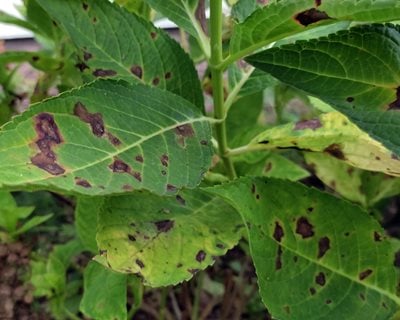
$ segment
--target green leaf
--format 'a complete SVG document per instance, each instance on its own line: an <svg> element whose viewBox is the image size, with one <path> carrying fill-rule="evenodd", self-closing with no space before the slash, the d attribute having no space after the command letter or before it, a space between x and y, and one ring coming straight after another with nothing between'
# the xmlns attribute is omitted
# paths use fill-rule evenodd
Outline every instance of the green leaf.
<svg viewBox="0 0 400 320"><path fill-rule="evenodd" d="M236 20L239 22L242 22L256 10L256 9L261 8L265 5L266 5L268 1L250 0L238 0L232 8L231 12L231 16Z"/></svg>
<svg viewBox="0 0 400 320"><path fill-rule="evenodd" d="M71 262L71 259L82 251L82 246L80 242L76 240L74 240L62 245L56 245L46 260L32 260L31 265L32 269L30 281L35 288L34 295L37 296L42 296L51 297L57 295L61 295L64 293L66 285L66 271Z"/></svg>
<svg viewBox="0 0 400 320"><path fill-rule="evenodd" d="M61 0L37 0L50 16L58 22L68 34L76 46L81 60L77 65L82 70L86 76L95 77L110 77L123 79L132 83L146 83L170 91L184 97L203 110L203 97L198 77L192 61L179 45L164 32L156 28L150 23L130 13L117 5L105 0L98 1L94 0L71 0L67 1Z"/></svg>
<svg viewBox="0 0 400 320"><path fill-rule="evenodd" d="M346 115L362 129L395 153L400 155L400 138L397 133L400 125L400 114L389 109L397 109L399 105L398 95L400 82L400 62L397 58L397 54L400 50L400 35L398 27L391 25L371 25L369 26L360 26L323 38L270 49L250 57L246 60L259 68L270 73L280 80L303 90L324 100Z"/></svg>
<svg viewBox="0 0 400 320"><path fill-rule="evenodd" d="M15 51L8 51L0 54L0 65L11 63L16 63L27 62L37 69L40 70L49 72L50 71L55 71L59 70L62 65L60 61L51 57L48 55L42 52Z"/></svg>
<svg viewBox="0 0 400 320"><path fill-rule="evenodd" d="M159 89L108 80L101 80L35 105L21 116L4 126L0 134L0 166L1 170L0 187L37 188L53 189L89 195L101 195L126 192L135 189L146 189L159 194L174 193L182 187L195 188L210 165L212 152L210 143L211 131L208 118L203 117L196 107L180 97Z"/></svg>
<svg viewBox="0 0 400 320"><path fill-rule="evenodd" d="M272 128L265 131L253 139L249 147L261 150L277 148L284 149L288 149L292 148L306 151L321 152L328 154L353 166L363 169L373 171L383 172L389 175L400 176L400 162L396 156L382 145L380 142L376 141L349 121L346 117L337 112L330 112L322 115L316 119L302 121L295 123L290 123Z"/></svg>
<svg viewBox="0 0 400 320"><path fill-rule="evenodd" d="M136 192L129 196L109 198L100 212L97 240L101 255L95 258L100 262L114 270L125 273L134 273L142 276L145 285L155 287L173 285L189 279L198 271L214 263L214 257L223 255L240 240L243 228L239 215L228 205L217 197L211 197L200 190L183 192L175 197L160 197L152 194Z"/></svg>
<svg viewBox="0 0 400 320"><path fill-rule="evenodd" d="M9 14L5 12L0 10L0 22L2 23L9 24L24 28L34 32L36 32L38 31L35 26L31 24L31 23L17 17L10 15Z"/></svg>
<svg viewBox="0 0 400 320"><path fill-rule="evenodd" d="M391 244L383 235L383 230L377 222L359 207L316 190L294 183L277 180L256 178L252 179L246 178L207 190L221 196L232 204L241 214L248 228L251 252L257 272L261 295L270 312L274 318L295 320L312 319L334 320L339 319L387 319L397 311L400 304L400 299L396 293L398 274L394 266L395 252Z"/></svg>
<svg viewBox="0 0 400 320"><path fill-rule="evenodd" d="M77 206L75 212L75 226L77 234L84 248L89 251L93 253L97 253L98 251L96 239L98 214L105 200L105 197L79 197L78 199Z"/></svg>
<svg viewBox="0 0 400 320"><path fill-rule="evenodd" d="M310 175L309 172L294 162L290 160L284 156L273 152L269 152L261 161L254 163L249 163L243 162L235 163L235 167L237 171L240 176L261 176L277 178L282 179L286 179L291 181L295 181L306 178Z"/></svg>
<svg viewBox="0 0 400 320"><path fill-rule="evenodd" d="M242 57L264 47L269 44L276 41L311 29L322 25L335 23L339 21L382 22L392 21L400 18L400 3L396 0L381 1L371 0L362 0L358 1L350 0L341 1L331 0L318 1L312 0L273 0L266 6L257 10L248 18L242 23L235 26L231 42L230 49L231 55L238 58Z"/></svg>
<svg viewBox="0 0 400 320"><path fill-rule="evenodd" d="M17 229L17 225L19 221L26 218L32 214L34 207L18 207L11 193L2 191L4 192L0 192L0 227L4 228L8 233L14 233Z"/></svg>
<svg viewBox="0 0 400 320"><path fill-rule="evenodd" d="M146 19L149 19L151 11L150 7L146 4L145 0L118 0L114 1L117 3L121 6L125 8L129 11L133 13Z"/></svg>
<svg viewBox="0 0 400 320"><path fill-rule="evenodd" d="M80 310L87 316L97 320L127 320L127 275L119 274L105 268L101 264L91 261L85 269L84 276L84 291L82 300L80 306Z"/></svg>
<svg viewBox="0 0 400 320"><path fill-rule="evenodd" d="M168 1L148 0L144 0L152 6L155 10L159 12L164 16L172 20L179 26L185 30L190 34L196 38L200 37L204 37L203 32L199 23L196 17L196 10L198 6L199 0L172 0Z"/></svg>
<svg viewBox="0 0 400 320"><path fill-rule="evenodd" d="M16 236L24 233L41 224L53 217L53 214L48 214L50 215L37 216L33 217L26 222L19 228L14 232L13 231L12 236Z"/></svg>

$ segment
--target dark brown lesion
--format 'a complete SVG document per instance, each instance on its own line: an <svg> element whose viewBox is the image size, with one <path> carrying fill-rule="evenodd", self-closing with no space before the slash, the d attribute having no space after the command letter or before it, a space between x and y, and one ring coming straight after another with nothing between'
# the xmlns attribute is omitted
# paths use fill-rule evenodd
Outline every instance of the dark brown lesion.
<svg viewBox="0 0 400 320"><path fill-rule="evenodd" d="M300 121L295 124L294 130L299 130L310 129L314 131L317 129L322 127L322 124L319 119L312 119L310 120Z"/></svg>
<svg viewBox="0 0 400 320"><path fill-rule="evenodd" d="M309 238L314 236L314 227L309 221L306 217L301 217L297 220L296 227L296 233L302 236L303 239Z"/></svg>
<svg viewBox="0 0 400 320"><path fill-rule="evenodd" d="M176 135L176 140L179 145L183 147L185 147L186 143L186 139L189 138L193 137L195 134L193 127L191 124L184 124L176 127L175 127L174 131Z"/></svg>
<svg viewBox="0 0 400 320"><path fill-rule="evenodd" d="M318 10L314 8L313 8L306 10L297 14L294 18L298 23L304 26L307 26L318 22L323 20L332 19L326 12Z"/></svg>
<svg viewBox="0 0 400 320"><path fill-rule="evenodd" d="M89 181L85 179L79 177L75 177L75 184L82 187L86 188L90 188L92 187Z"/></svg>
<svg viewBox="0 0 400 320"><path fill-rule="evenodd" d="M97 77L111 77L117 75L117 72L115 70L107 69L95 69L97 70L93 71L93 75Z"/></svg>
<svg viewBox="0 0 400 320"><path fill-rule="evenodd" d="M346 158L342 150L342 147L338 144L332 144L330 145L324 149L324 152L329 154L334 157L340 160L346 160Z"/></svg>
<svg viewBox="0 0 400 320"><path fill-rule="evenodd" d="M399 86L396 90L396 98L393 102L389 104L389 106L388 110L400 110L400 88Z"/></svg>
<svg viewBox="0 0 400 320"><path fill-rule="evenodd" d="M99 113L90 113L82 102L78 102L75 104L74 111L74 115L84 122L89 124L91 128L94 135L98 137L102 137L105 133L105 128L103 119L101 114Z"/></svg>
<svg viewBox="0 0 400 320"><path fill-rule="evenodd" d="M65 173L65 169L58 164L56 155L53 150L54 147L61 144L63 140L59 131L57 124L55 123L53 115L46 113L41 113L35 117L35 130L37 133L37 138L35 143L40 152L31 158L31 163L36 166L43 170L44 170L53 175L60 175Z"/></svg>

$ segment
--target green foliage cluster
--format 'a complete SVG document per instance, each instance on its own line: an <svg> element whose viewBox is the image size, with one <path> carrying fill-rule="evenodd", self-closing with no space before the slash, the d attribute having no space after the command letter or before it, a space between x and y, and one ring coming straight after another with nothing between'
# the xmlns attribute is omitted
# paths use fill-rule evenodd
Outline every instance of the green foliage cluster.
<svg viewBox="0 0 400 320"><path fill-rule="evenodd" d="M211 265L242 240L248 243L257 274L261 297L272 319L395 319L400 306L399 285L400 256L397 242L388 236L380 225L382 214L379 205L383 200L400 193L400 58L400 27L394 22L400 19L400 2L396 0L277 0L267 1L239 0L231 7L231 16L223 15L222 0L210 0L210 19L205 19L205 0L128 0L112 3L107 0L25 0L26 21L1 14L0 21L19 25L34 31L43 48L40 52L7 52L0 54L0 66L27 61L42 72L40 84L32 94L30 108L7 123L15 69L0 68L1 102L0 161L1 212L0 225L13 237L46 220L49 216L33 218L17 229L17 219L27 218L33 209L17 207L8 191L48 190L78 199L75 217L76 236L71 242L55 247L47 261L38 259L32 265L32 282L38 295L52 300L52 311L57 318L72 317L79 309L85 316L97 319L126 319L133 314L127 310L127 288L132 288L137 301L141 301L141 285L160 287L179 284ZM84 292L81 301L73 303L77 287L73 281L66 282L65 277L71 258L84 251L90 252L93 258L84 271ZM181 30L181 45L152 23L155 13L175 22ZM324 192L298 182L313 173L327 187ZM305 110L293 112L286 107L294 96ZM194 61L207 65L201 82ZM63 93L44 100L49 89L55 87ZM265 108L272 96L275 109ZM207 108L211 95L213 108Z"/></svg>

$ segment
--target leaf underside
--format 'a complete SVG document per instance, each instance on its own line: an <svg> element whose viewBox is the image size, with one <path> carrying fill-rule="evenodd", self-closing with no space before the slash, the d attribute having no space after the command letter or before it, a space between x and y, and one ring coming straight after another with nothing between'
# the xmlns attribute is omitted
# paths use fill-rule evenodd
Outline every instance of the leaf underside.
<svg viewBox="0 0 400 320"><path fill-rule="evenodd" d="M262 299L275 319L387 319L394 314L400 303L400 298L395 294L398 281L398 273L393 263L396 255L391 244L383 235L383 231L377 222L359 207L331 196L298 184L279 180L256 178L244 178L229 184L207 189L213 193L222 196L240 212L248 227L251 252L256 268Z"/></svg>
<svg viewBox="0 0 400 320"><path fill-rule="evenodd" d="M182 187L195 188L210 165L212 152L210 144L211 130L207 118L203 117L197 108L185 100L169 92L141 85L132 85L122 81L100 80L93 83L32 106L29 110L6 125L0 133L0 165L1 169L0 186L16 188L45 188L90 195L102 195L127 192L137 189L146 189L159 194L172 194Z"/></svg>

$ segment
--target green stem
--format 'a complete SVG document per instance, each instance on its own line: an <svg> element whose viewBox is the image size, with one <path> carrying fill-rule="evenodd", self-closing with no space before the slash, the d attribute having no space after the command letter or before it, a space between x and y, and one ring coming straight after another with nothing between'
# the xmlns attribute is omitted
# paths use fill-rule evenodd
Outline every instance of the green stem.
<svg viewBox="0 0 400 320"><path fill-rule="evenodd" d="M223 58L222 53L222 0L212 0L210 3L210 16L211 38L211 54L210 63L212 80L214 108L215 118L219 120L225 119L224 97L224 93L223 70L218 69L215 67L221 63ZM215 124L216 136L219 147L219 154L223 162L228 175L232 179L236 178L236 173L231 159L227 155L228 147L227 143L226 126L225 121Z"/></svg>
<svg viewBox="0 0 400 320"><path fill-rule="evenodd" d="M165 318L166 311L167 297L169 289L168 287L163 287L161 290L160 308L159 320L164 320Z"/></svg>
<svg viewBox="0 0 400 320"><path fill-rule="evenodd" d="M203 284L205 272L204 271L199 273L197 281L197 285L196 289L193 303L193 307L192 311L191 320L198 320L199 318L199 314L200 300L201 292L203 288Z"/></svg>

